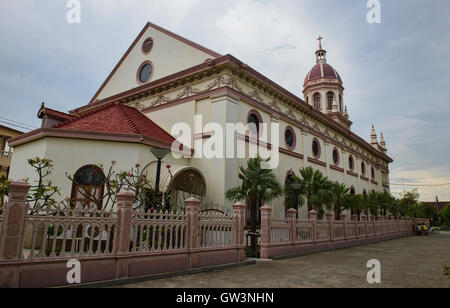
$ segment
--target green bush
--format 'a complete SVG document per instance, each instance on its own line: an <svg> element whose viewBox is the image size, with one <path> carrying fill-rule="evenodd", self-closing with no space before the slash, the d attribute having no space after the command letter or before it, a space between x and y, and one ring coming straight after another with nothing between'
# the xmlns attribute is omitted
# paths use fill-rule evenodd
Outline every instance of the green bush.
<svg viewBox="0 0 450 308"><path fill-rule="evenodd" d="M442 221L445 226L450 227L450 204L443 209L442 214Z"/></svg>

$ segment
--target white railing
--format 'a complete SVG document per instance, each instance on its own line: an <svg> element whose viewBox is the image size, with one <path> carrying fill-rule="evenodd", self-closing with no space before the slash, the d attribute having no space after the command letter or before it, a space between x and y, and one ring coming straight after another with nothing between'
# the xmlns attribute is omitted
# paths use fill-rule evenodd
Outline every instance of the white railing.
<svg viewBox="0 0 450 308"><path fill-rule="evenodd" d="M271 222L271 240L278 243L289 242L290 240L290 224L288 219L287 218L285 219L272 219Z"/></svg>
<svg viewBox="0 0 450 308"><path fill-rule="evenodd" d="M111 211L87 210L80 210L58 207L59 208L43 207L32 208L28 206L27 211L28 213L25 218L25 230L23 246L23 259L28 260L54 258L94 256L111 255L114 250L114 229L116 222L116 214Z"/></svg>
<svg viewBox="0 0 450 308"><path fill-rule="evenodd" d="M228 247L233 245L233 217L227 214L218 213L210 212L199 213L199 227L198 246L201 248L209 248Z"/></svg>
<svg viewBox="0 0 450 308"><path fill-rule="evenodd" d="M133 214L130 235L130 247L129 252L136 253L150 252L181 251L187 249L187 219L185 213L163 212L153 212L135 211Z"/></svg>
<svg viewBox="0 0 450 308"><path fill-rule="evenodd" d="M313 228L312 221L308 219L299 219L297 222L297 233L298 241L302 242L311 241L313 240Z"/></svg>

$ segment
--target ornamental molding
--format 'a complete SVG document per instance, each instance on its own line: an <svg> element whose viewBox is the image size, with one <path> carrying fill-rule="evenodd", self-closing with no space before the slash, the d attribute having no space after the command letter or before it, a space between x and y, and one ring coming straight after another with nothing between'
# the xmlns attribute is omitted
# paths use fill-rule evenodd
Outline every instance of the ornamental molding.
<svg viewBox="0 0 450 308"><path fill-rule="evenodd" d="M162 94L156 97L153 101L147 102L144 99L139 102L129 103L128 105L132 106L139 110L155 107L159 107L177 100L185 99L226 86L268 107L273 111L290 119L298 123L297 125L303 132L306 131L312 134L317 134L326 141L339 146L343 149L348 149L348 152L352 152L356 155L361 154L361 150L351 142L347 141L345 137L339 138L335 135L334 141L330 132L327 127L322 128L314 119L308 119L301 113L296 113L293 109L286 106L289 101L285 103L270 99L270 103L266 103L264 98L259 91L248 85L241 85L234 77L227 74L223 74L208 82L198 83L195 86L189 85L180 90L172 97ZM276 96L281 99L281 97L270 91L263 89L264 94ZM287 107L284 112L280 104ZM247 91L243 88L249 87ZM366 160L371 160L367 156ZM191 78L190 82L195 81ZM308 120L312 121L311 124ZM183 86L185 83L181 83Z"/></svg>

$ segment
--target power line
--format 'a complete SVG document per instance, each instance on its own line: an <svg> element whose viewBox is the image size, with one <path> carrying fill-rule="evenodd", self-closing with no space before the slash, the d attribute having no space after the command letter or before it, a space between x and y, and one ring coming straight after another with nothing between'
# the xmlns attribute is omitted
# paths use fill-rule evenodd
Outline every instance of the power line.
<svg viewBox="0 0 450 308"><path fill-rule="evenodd" d="M0 123L2 123L6 124L10 126L18 127L19 128L28 130L32 130L34 128L27 127L20 125L4 121L0 120Z"/></svg>
<svg viewBox="0 0 450 308"><path fill-rule="evenodd" d="M25 127L29 127L35 129L36 127L31 126L31 125L20 122L13 120L3 117L0 116L0 119L2 119L9 122L15 123L21 126Z"/></svg>
<svg viewBox="0 0 450 308"><path fill-rule="evenodd" d="M395 183L390 183L390 185L399 186L417 187L438 187L449 186L450 184L450 183L440 184L414 184L416 185L411 184Z"/></svg>

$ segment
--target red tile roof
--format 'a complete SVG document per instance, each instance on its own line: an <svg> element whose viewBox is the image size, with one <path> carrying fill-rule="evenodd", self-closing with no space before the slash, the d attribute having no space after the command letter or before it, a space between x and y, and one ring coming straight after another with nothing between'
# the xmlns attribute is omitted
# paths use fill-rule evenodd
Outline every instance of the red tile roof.
<svg viewBox="0 0 450 308"><path fill-rule="evenodd" d="M75 118L75 117L69 114L64 113L56 110L45 107L43 103L38 113L38 118L42 118L45 114L46 115L50 118L57 119L65 121L71 120Z"/></svg>
<svg viewBox="0 0 450 308"><path fill-rule="evenodd" d="M112 103L81 114L73 119L58 124L52 127L71 130L92 131L98 132L119 133L137 135L141 135L161 141L172 143L176 139L144 115L139 111L137 109L116 103Z"/></svg>
<svg viewBox="0 0 450 308"><path fill-rule="evenodd" d="M342 82L342 81L339 75L335 69L330 65L326 63L317 63L311 70L307 75L305 79L304 84L305 84L310 81L319 79L324 78L336 79L340 81L338 82Z"/></svg>

